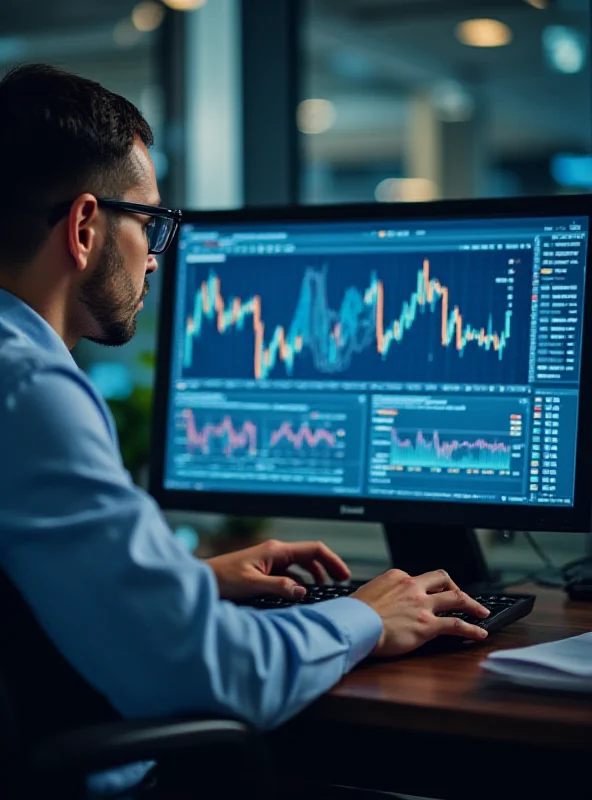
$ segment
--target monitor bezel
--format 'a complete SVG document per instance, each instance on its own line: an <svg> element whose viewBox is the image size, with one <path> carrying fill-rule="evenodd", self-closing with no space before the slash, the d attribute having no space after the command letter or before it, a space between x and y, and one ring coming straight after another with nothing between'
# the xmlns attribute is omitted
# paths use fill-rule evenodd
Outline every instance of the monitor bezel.
<svg viewBox="0 0 592 800"><path fill-rule="evenodd" d="M163 487L167 427L178 247L178 236L165 257L161 298L149 478L149 492L163 509L172 510L265 517L311 518L371 522L461 525L473 528L500 528L518 530L590 531L592 515L592 492L590 463L592 451L592 417L584 411L591 406L592 371L584 368L592 357L592 281L589 273L592 262L590 239L588 243L584 295L584 319L581 356L580 395L578 415L574 506L568 507L542 507L472 503L453 501L443 502L293 494L171 490ZM577 195L436 201L404 204L369 204L318 206L251 207L232 210L208 211L184 211L182 224L190 223L204 225L279 222L383 221L396 223L415 220L478 219L578 216L587 218L591 234L592 195Z"/></svg>

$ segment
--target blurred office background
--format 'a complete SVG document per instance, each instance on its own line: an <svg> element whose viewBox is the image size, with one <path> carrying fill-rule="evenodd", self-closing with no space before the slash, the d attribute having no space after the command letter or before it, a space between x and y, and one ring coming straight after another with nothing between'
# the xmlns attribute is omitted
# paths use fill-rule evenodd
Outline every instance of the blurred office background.
<svg viewBox="0 0 592 800"><path fill-rule="evenodd" d="M229 208L256 204L420 201L439 198L552 194L592 190L592 89L590 60L591 2L585 0L301 0L81 0L4 0L0 5L0 70L28 62L44 61L98 81L136 103L156 131L153 155L165 205L201 208ZM84 343L75 351L79 363L89 372L115 411L124 455L130 469L142 481L149 452L149 416L153 381L160 279L157 272L134 341L125 348L110 350ZM377 525L270 521L267 529L286 538L320 537L370 573L386 563L386 551ZM518 535L483 536L493 563L525 572L543 565L542 559ZM537 541L556 564L584 553L585 536L539 534ZM172 514L171 523L192 547L195 535L220 530L221 519Z"/></svg>

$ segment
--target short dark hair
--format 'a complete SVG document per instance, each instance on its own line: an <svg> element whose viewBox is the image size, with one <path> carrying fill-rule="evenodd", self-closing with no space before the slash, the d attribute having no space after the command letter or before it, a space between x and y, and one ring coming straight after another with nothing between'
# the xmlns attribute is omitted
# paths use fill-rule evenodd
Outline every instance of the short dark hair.
<svg viewBox="0 0 592 800"><path fill-rule="evenodd" d="M132 103L95 82L43 64L30 64L11 70L0 82L0 260L3 266L23 264L33 257L51 231L47 221L50 208L58 202L72 200L85 191L104 196L118 197L137 182L139 176L130 154L136 137L148 147L153 143L152 131L141 113Z"/></svg>

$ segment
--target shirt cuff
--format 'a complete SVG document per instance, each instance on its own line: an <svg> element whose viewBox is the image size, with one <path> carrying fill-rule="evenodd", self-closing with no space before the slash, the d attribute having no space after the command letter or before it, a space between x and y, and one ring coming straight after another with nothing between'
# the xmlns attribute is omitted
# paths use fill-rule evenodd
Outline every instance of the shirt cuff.
<svg viewBox="0 0 592 800"><path fill-rule="evenodd" d="M350 670L370 653L378 642L383 631L383 625L381 617L367 604L355 598L343 597L304 607L309 612L320 615L334 623L335 627L345 633L350 643L350 650L346 665L346 671Z"/></svg>

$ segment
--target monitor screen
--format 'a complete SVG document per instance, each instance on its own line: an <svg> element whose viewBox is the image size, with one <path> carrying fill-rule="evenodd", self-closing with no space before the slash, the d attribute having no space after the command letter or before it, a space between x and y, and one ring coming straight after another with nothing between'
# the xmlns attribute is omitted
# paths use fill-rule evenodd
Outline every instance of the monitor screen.
<svg viewBox="0 0 592 800"><path fill-rule="evenodd" d="M587 215L425 216L355 219L327 217L318 209L310 219L223 218L191 219L181 225L176 249L165 362L166 401L162 416L163 442L160 481L165 492L279 496L292 499L291 515L302 498L339 498L339 514L355 516L367 501L571 508L575 502L577 426L581 376L584 296L588 240Z"/></svg>

